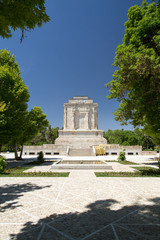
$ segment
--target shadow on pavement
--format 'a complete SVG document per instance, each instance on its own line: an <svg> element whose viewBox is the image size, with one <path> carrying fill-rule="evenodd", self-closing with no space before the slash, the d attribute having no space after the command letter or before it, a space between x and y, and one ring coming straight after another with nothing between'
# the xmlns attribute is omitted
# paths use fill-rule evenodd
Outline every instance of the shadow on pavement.
<svg viewBox="0 0 160 240"><path fill-rule="evenodd" d="M18 234L14 234L10 235L11 239L18 240L56 240L54 239L61 240L69 239L71 240L75 239L100 240L110 240L114 239L125 240L148 240L146 239L159 240L160 238L160 198L149 199L150 202L146 205L142 205L134 204L129 206L125 206L121 207L119 202L112 199L97 201L92 203L87 206L88 211L84 212L77 212L69 214L53 214L41 219L36 223L28 222L24 224L21 230ZM41 209L38 210L41 212Z"/></svg>
<svg viewBox="0 0 160 240"><path fill-rule="evenodd" d="M28 192L32 192L36 190L39 190L45 188L49 188L51 185L46 186L42 187L35 184L27 183L25 184L17 184L7 185L7 184L2 187L0 187L0 212L5 212L8 208L12 209L22 206L18 203L18 199L24 195L24 193Z"/></svg>

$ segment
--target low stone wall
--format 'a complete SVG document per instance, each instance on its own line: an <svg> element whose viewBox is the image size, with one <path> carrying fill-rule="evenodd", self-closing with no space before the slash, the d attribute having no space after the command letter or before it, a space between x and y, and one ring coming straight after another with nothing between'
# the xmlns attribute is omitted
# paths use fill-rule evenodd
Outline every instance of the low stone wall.
<svg viewBox="0 0 160 240"><path fill-rule="evenodd" d="M37 155L41 150L46 155L66 155L67 151L67 147L65 146L56 145L52 144L45 144L41 146L24 146L23 150L23 154L28 155Z"/></svg>
<svg viewBox="0 0 160 240"><path fill-rule="evenodd" d="M46 155L68 155L68 146L61 144L62 145L50 144L44 144L41 146L24 146L24 150L23 151L25 155L37 155L41 150ZM110 145L104 144L106 145L99 145L101 146L105 149L106 155L119 155L119 153L125 149L126 156L127 155L146 155L148 154L143 154L144 152L142 154L142 147L140 146L119 146L118 144L114 144ZM152 151L152 154L149 155L153 155L153 153ZM156 152L154 152L155 153L154 155L156 155Z"/></svg>
<svg viewBox="0 0 160 240"><path fill-rule="evenodd" d="M156 151L155 151L142 151L142 155L155 155L156 157L157 153Z"/></svg>
<svg viewBox="0 0 160 240"><path fill-rule="evenodd" d="M123 151L124 148L125 150L126 155L142 155L142 146L119 146L119 144L109 144L111 145L107 145L105 146L106 154L109 155L119 155L120 152Z"/></svg>

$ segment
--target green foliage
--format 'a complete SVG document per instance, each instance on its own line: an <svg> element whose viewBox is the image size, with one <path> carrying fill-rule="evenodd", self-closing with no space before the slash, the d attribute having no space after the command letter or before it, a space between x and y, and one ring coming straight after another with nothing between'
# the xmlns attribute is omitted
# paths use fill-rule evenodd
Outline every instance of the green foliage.
<svg viewBox="0 0 160 240"><path fill-rule="evenodd" d="M27 112L27 103L29 100L29 94L28 89L25 85L21 78L18 64L15 61L14 55L10 55L10 52L6 50L1 50L0 53L0 103L5 102L5 110L0 112L0 144L8 144L15 146L15 158L18 159L17 151L18 145L23 145L24 142L30 140L40 131L45 129L48 125L48 119L47 121L46 116L42 111L42 109L38 107L34 107L31 111Z"/></svg>
<svg viewBox="0 0 160 240"><path fill-rule="evenodd" d="M55 140L58 136L58 133L59 127L53 128L52 129L50 124L46 132L46 137L47 143L52 144L56 143L55 142Z"/></svg>
<svg viewBox="0 0 160 240"><path fill-rule="evenodd" d="M108 143L113 144L119 144L124 146L135 145L141 145L141 140L140 142L135 132L133 131L126 130L125 132L125 130L121 130L117 129L118 130L111 130L109 129L108 131L104 133L104 137L106 138Z"/></svg>
<svg viewBox="0 0 160 240"><path fill-rule="evenodd" d="M5 170L7 166L6 159L4 156L0 156L0 173L4 172L4 170Z"/></svg>
<svg viewBox="0 0 160 240"><path fill-rule="evenodd" d="M137 163L125 160L121 160L123 161L119 160L118 163L126 165L140 165Z"/></svg>
<svg viewBox="0 0 160 240"><path fill-rule="evenodd" d="M160 10L154 1L150 5L145 0L141 6L136 5L130 8L128 12L128 20L125 24L126 29L122 45L118 45L114 65L117 68L113 75L113 80L105 85L111 90L108 99L116 98L120 103L119 107L115 112L115 119L123 124L127 124L129 121L134 127L140 125L150 129L150 134L155 135L156 133L156 139L160 142L160 70Z"/></svg>
<svg viewBox="0 0 160 240"><path fill-rule="evenodd" d="M0 102L5 102L5 111L1 112L0 113L0 143L4 144L9 142L10 141L15 141L18 136L22 134L23 131L24 121L27 111L27 103L29 100L29 94L28 89L25 85L21 78L20 73L19 67L15 59L14 55L10 55L10 52L6 50L0 50Z"/></svg>
<svg viewBox="0 0 160 240"><path fill-rule="evenodd" d="M7 150L6 146L2 146L1 151L4 152Z"/></svg>
<svg viewBox="0 0 160 240"><path fill-rule="evenodd" d="M0 112L4 112L5 110L6 104L4 102L0 102Z"/></svg>
<svg viewBox="0 0 160 240"><path fill-rule="evenodd" d="M96 177L160 177L160 173L159 169L148 168L142 167L144 168L140 167L142 168L136 167L132 167L135 169L140 171L134 172L95 172Z"/></svg>
<svg viewBox="0 0 160 240"><path fill-rule="evenodd" d="M42 151L41 150L38 154L37 160L40 162L44 162L44 155Z"/></svg>
<svg viewBox="0 0 160 240"><path fill-rule="evenodd" d="M122 146L131 146L138 145L142 146L143 149L150 149L154 150L154 146L155 146L152 140L152 137L148 136L146 136L143 130L138 128L137 127L134 131L128 130L110 130L110 129L106 132L104 132L104 136L107 140L107 143L110 144L118 144Z"/></svg>
<svg viewBox="0 0 160 240"><path fill-rule="evenodd" d="M12 37L12 35L11 30L15 31L15 30L19 29L22 31L22 35L21 40L23 39L25 30L33 30L36 26L41 27L43 23L47 23L50 19L48 15L46 13L45 4L45 0L26 0L28 1L20 0L1 0L0 3L0 36L4 38L8 38Z"/></svg>
<svg viewBox="0 0 160 240"><path fill-rule="evenodd" d="M118 160L122 161L126 160L125 152L123 151L122 150L119 154Z"/></svg>
<svg viewBox="0 0 160 240"><path fill-rule="evenodd" d="M50 125L49 125L48 129L46 128L42 130L41 130L31 139L26 141L25 144L26 145L38 145L49 144L53 144L55 143L55 139L58 137L58 133L59 127L53 128L52 129Z"/></svg>
<svg viewBox="0 0 160 240"><path fill-rule="evenodd" d="M36 106L32 109L31 110L31 111L26 114L25 123L22 136L20 137L19 142L24 143L32 139L37 135L39 131L45 131L46 127L47 127L49 122L48 121L46 118L46 114L43 113L41 108Z"/></svg>
<svg viewBox="0 0 160 240"><path fill-rule="evenodd" d="M23 172L29 169L31 168L29 167L13 167L15 168L11 168L6 170L1 175L0 173L0 177L67 177L69 176L69 172L62 173L60 172L55 172L57 173L53 172Z"/></svg>

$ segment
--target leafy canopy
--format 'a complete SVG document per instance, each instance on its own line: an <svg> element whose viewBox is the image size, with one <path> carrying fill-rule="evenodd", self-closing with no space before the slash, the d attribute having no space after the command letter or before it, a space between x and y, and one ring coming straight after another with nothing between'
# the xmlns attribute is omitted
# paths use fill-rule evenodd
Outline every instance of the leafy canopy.
<svg viewBox="0 0 160 240"><path fill-rule="evenodd" d="M134 127L140 125L150 129L150 134L156 133L158 134L159 142L160 144L160 11L159 4L153 2L149 5L145 0L140 7L136 5L131 7L128 12L128 20L125 24L126 29L122 45L118 45L115 60L113 65L117 68L116 69L113 75L113 79L106 85L110 90L109 100L115 98L121 103L115 113L115 119L124 125L130 122Z"/></svg>
<svg viewBox="0 0 160 240"><path fill-rule="evenodd" d="M45 130L49 123L47 119L46 118L46 114L43 113L41 108L37 106L36 106L29 112L27 112L24 124L23 133L18 140L18 141L20 144L24 144L25 142L30 140L34 138L37 134L40 130L41 131Z"/></svg>
<svg viewBox="0 0 160 240"><path fill-rule="evenodd" d="M140 145L141 145L143 149L154 149L155 146L153 142L153 138L146 136L146 135L142 129L136 128L135 127L134 131L128 130L123 130L116 129L118 130L112 130L110 129L106 132L104 132L104 136L107 140L107 143L110 144L118 144L122 146Z"/></svg>
<svg viewBox="0 0 160 240"><path fill-rule="evenodd" d="M0 143L8 143L8 141L14 137L17 138L21 132L23 127L24 119L25 116L27 111L27 102L29 101L29 97L28 86L27 88L21 78L20 73L19 67L16 61L15 60L14 55L10 55L10 52L6 50L0 50L0 103L3 103L3 106L5 106L4 111L0 111Z"/></svg>
<svg viewBox="0 0 160 240"><path fill-rule="evenodd" d="M24 142L32 139L40 130L44 130L48 125L48 121L46 118L46 114L43 113L41 107L34 107L31 111L27 111L27 107L28 107L27 103L30 96L28 90L21 78L20 74L20 70L18 64L15 60L14 55L10 55L10 52L6 50L1 50L0 53L0 103L3 103L4 109L0 111L0 144L7 144L9 143L14 145L19 144L23 145Z"/></svg>
<svg viewBox="0 0 160 240"><path fill-rule="evenodd" d="M50 19L48 15L46 13L45 4L45 0L0 0L0 36L3 38L8 38L12 37L12 35L11 30L16 31L14 30L20 29L22 32L21 42L24 36L24 34L23 36L25 30L33 30L36 26L41 27L43 23L47 23Z"/></svg>

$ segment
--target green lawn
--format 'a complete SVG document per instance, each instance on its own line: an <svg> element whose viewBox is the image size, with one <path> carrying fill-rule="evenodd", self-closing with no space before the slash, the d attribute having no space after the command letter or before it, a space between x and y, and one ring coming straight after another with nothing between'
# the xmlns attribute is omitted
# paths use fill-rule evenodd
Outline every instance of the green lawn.
<svg viewBox="0 0 160 240"><path fill-rule="evenodd" d="M126 165L138 165L140 164L129 161L126 160L122 161L118 161L118 163Z"/></svg>
<svg viewBox="0 0 160 240"><path fill-rule="evenodd" d="M96 177L160 177L160 170L158 169L153 168L149 167L132 167L137 170L139 171L135 172L95 172Z"/></svg>
<svg viewBox="0 0 160 240"><path fill-rule="evenodd" d="M24 173L23 171L30 169L32 167L13 167L15 168L11 168L4 171L6 172L0 174L0 177L67 177L69 176L69 172L34 172Z"/></svg>
<svg viewBox="0 0 160 240"><path fill-rule="evenodd" d="M111 163L109 162L114 162L126 165L138 165L140 164L129 161L125 160L124 161L120 161L116 160L118 161L114 160L110 160L112 161L106 160L106 162Z"/></svg>
<svg viewBox="0 0 160 240"><path fill-rule="evenodd" d="M37 160L36 161L28 162L23 165L30 165L35 166L40 165L46 163L53 163L58 161L54 160L49 160L51 161L44 160L44 162Z"/></svg>

